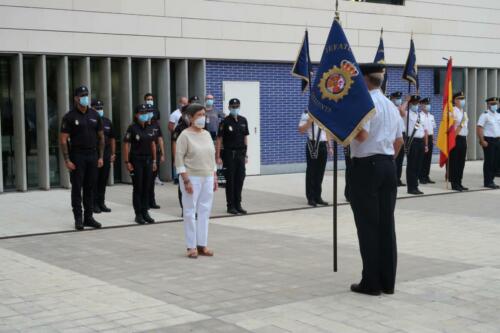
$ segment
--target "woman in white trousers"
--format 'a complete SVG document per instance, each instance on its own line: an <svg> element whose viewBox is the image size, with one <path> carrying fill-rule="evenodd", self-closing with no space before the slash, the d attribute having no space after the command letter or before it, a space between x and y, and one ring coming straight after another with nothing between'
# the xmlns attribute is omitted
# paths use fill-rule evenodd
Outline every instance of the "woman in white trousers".
<svg viewBox="0 0 500 333"><path fill-rule="evenodd" d="M186 112L190 119L191 126L180 134L176 142L176 151L175 162L177 171L180 175L180 185L182 196L184 226L187 249L187 257L195 259L198 255L213 256L214 252L208 248L208 229L209 219L212 207L214 192L218 187L215 158L215 148L209 132L205 130L205 108L199 104L192 104L187 107Z"/></svg>

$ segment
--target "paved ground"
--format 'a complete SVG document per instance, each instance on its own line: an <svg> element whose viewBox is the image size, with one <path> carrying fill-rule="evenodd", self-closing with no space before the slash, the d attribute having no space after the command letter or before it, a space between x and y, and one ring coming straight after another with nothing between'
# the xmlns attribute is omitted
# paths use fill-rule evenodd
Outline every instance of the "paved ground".
<svg viewBox="0 0 500 333"><path fill-rule="evenodd" d="M182 223L169 223L85 232L58 233L0 240L0 332L321 332L500 332L500 215L499 211L500 191L481 191L459 194L446 194L398 200L396 215L399 252L398 281L395 295L376 297L357 295L348 291L349 284L360 279L360 260L352 214L348 205L339 206L339 273L332 273L332 207L303 209L302 180L297 176L251 177L246 191L247 207L264 213L242 217L214 217L210 230L210 243L217 253L214 258L185 259ZM0 223L4 237L40 232L49 225L54 232L69 230L67 219L67 192L61 191L29 193L25 211L18 211L19 220L12 212L17 194L0 195ZM113 208L126 207L128 186L114 187L111 199ZM480 185L479 164L469 164L466 185ZM219 195L215 209L216 216L223 214L223 200ZM179 217L162 208L165 220L175 221ZM426 193L443 192L439 185L423 188ZM105 218L124 224L116 214L128 214L116 211ZM270 213L264 211L278 209L277 204L294 210ZM174 197L174 190L165 190L165 195ZM60 217L59 224L48 220Z"/></svg>

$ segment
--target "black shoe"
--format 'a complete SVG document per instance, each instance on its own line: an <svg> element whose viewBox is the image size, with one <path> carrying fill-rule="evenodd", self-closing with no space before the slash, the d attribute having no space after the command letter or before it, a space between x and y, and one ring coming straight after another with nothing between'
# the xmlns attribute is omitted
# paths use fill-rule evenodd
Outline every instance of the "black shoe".
<svg viewBox="0 0 500 333"><path fill-rule="evenodd" d="M319 205L326 206L330 205L329 204L329 203L320 198L320 199L315 202Z"/></svg>
<svg viewBox="0 0 500 333"><path fill-rule="evenodd" d="M84 226L86 226L98 229L102 227L103 226L92 217L88 217L90 218L85 218L84 222Z"/></svg>
<svg viewBox="0 0 500 333"><path fill-rule="evenodd" d="M425 193L422 192L417 188L415 189L408 190L408 194L417 195L421 195Z"/></svg>
<svg viewBox="0 0 500 333"><path fill-rule="evenodd" d="M148 223L155 223L155 220L152 218L151 217L147 211L145 212L143 212L142 216L144 221L146 221Z"/></svg>
<svg viewBox="0 0 500 333"><path fill-rule="evenodd" d="M406 184L405 184L400 180L398 180L398 182L397 186L399 187L406 186Z"/></svg>
<svg viewBox="0 0 500 333"><path fill-rule="evenodd" d="M179 183L179 179L177 178L175 178L173 182L175 184L173 185L178 185Z"/></svg>
<svg viewBox="0 0 500 333"><path fill-rule="evenodd" d="M101 212L105 213L108 213L112 211L111 209L104 204L100 205L99 206L99 207L101 211Z"/></svg>
<svg viewBox="0 0 500 333"><path fill-rule="evenodd" d="M452 190L460 192L464 191L463 190L461 186L457 184L452 183Z"/></svg>
<svg viewBox="0 0 500 333"><path fill-rule="evenodd" d="M244 209L243 209L241 205L240 205L236 207L236 210L240 213L244 215L248 214L246 213L248 212Z"/></svg>
<svg viewBox="0 0 500 333"><path fill-rule="evenodd" d="M374 296L378 296L382 293L381 292L380 290L370 290L363 288L358 284L352 284L350 288L350 289L352 292L364 294Z"/></svg>
<svg viewBox="0 0 500 333"><path fill-rule="evenodd" d="M425 179L423 179L418 181L420 182L418 183L423 184L428 184L428 181Z"/></svg>
<svg viewBox="0 0 500 333"><path fill-rule="evenodd" d="M382 289L382 293L390 295L394 294L394 289Z"/></svg>
<svg viewBox="0 0 500 333"><path fill-rule="evenodd" d="M437 183L429 178L426 180L428 184L434 184Z"/></svg>
<svg viewBox="0 0 500 333"><path fill-rule="evenodd" d="M99 206L97 205L96 204L93 208L93 213L97 214L101 213L101 210Z"/></svg>
<svg viewBox="0 0 500 333"><path fill-rule="evenodd" d="M459 184L459 185L463 192L464 191L468 191L470 189L466 187L465 187L461 184Z"/></svg>
<svg viewBox="0 0 500 333"><path fill-rule="evenodd" d="M228 207L227 209L227 213L234 215L238 215L238 213L239 213L237 209L233 207Z"/></svg>
<svg viewBox="0 0 500 333"><path fill-rule="evenodd" d="M144 217L140 214L136 214L135 218L135 222L142 225L143 224L147 223L146 222L143 218Z"/></svg>
<svg viewBox="0 0 500 333"><path fill-rule="evenodd" d="M161 207L155 202L151 204L150 203L150 208L153 209L160 209Z"/></svg>
<svg viewBox="0 0 500 333"><path fill-rule="evenodd" d="M84 230L84 225L83 221L81 217L76 217L75 220L75 229L80 231L83 230Z"/></svg>
<svg viewBox="0 0 500 333"><path fill-rule="evenodd" d="M484 186L484 187L492 189L496 189L500 188L499 186L494 183L491 183Z"/></svg>
<svg viewBox="0 0 500 333"><path fill-rule="evenodd" d="M308 200L308 205L313 207L317 207L317 203L313 200Z"/></svg>

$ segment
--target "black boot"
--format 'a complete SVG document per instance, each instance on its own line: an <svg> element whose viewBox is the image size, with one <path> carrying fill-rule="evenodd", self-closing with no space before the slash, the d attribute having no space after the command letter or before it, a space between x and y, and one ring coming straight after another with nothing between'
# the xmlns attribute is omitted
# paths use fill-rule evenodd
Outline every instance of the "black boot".
<svg viewBox="0 0 500 333"><path fill-rule="evenodd" d="M81 216L77 216L79 217L75 217L75 229L80 231L83 230L84 230L84 225L83 220Z"/></svg>
<svg viewBox="0 0 500 333"><path fill-rule="evenodd" d="M92 217L86 217L84 220L84 225L90 227L98 229L102 227L103 226Z"/></svg>
<svg viewBox="0 0 500 333"><path fill-rule="evenodd" d="M145 224L146 222L143 218L142 214L136 214L135 217L135 222L139 224Z"/></svg>
<svg viewBox="0 0 500 333"><path fill-rule="evenodd" d="M159 209L161 208L154 200L151 204L150 202L150 205L149 205L151 209Z"/></svg>
<svg viewBox="0 0 500 333"><path fill-rule="evenodd" d="M146 221L148 223L155 223L155 220L152 218L151 217L147 211L146 211L144 212L143 212L142 216L144 221Z"/></svg>
<svg viewBox="0 0 500 333"><path fill-rule="evenodd" d="M227 211L230 214L234 215L238 215L238 210L235 208L231 206L228 206Z"/></svg>
<svg viewBox="0 0 500 333"><path fill-rule="evenodd" d="M103 212L107 213L111 212L111 209L107 207L104 203L103 203L99 205L99 207L102 213Z"/></svg>
<svg viewBox="0 0 500 333"><path fill-rule="evenodd" d="M248 212L244 209L243 209L241 205L238 205L236 208L237 212L242 213L240 214L246 215L247 213Z"/></svg>
<svg viewBox="0 0 500 333"><path fill-rule="evenodd" d="M97 214L101 213L101 209L100 209L99 205L95 204L93 207L93 213Z"/></svg>

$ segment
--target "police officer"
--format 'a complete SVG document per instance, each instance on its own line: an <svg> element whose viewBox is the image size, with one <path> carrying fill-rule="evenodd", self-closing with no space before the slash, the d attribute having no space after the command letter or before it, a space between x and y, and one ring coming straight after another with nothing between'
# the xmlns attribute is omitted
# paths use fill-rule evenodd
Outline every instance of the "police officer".
<svg viewBox="0 0 500 333"><path fill-rule="evenodd" d="M430 170L432 162L433 151L434 145L434 130L436 126L434 115L430 113L431 109L431 102L430 98L424 98L420 100L420 104L421 116L427 132L427 151L425 152L419 177L420 184L434 184L435 182L430 179Z"/></svg>
<svg viewBox="0 0 500 333"><path fill-rule="evenodd" d="M385 65L373 63L360 65L360 67L374 103L376 111L375 115L368 121L350 145L352 162L350 199L356 225L361 255L363 264L362 277L360 283L351 285L351 291L371 295L378 295L382 292L389 294L394 293L397 259L394 212L397 192L396 166L393 160L403 144L402 131L399 111L383 94L380 88L383 82Z"/></svg>
<svg viewBox="0 0 500 333"><path fill-rule="evenodd" d="M418 189L418 178L421 171L424 155L428 150L428 141L426 124L419 109L420 96L414 95L410 97L409 106L410 104L408 116L409 117L408 130L409 135L407 144L408 150L406 174L407 180L407 189L409 194L416 195L424 194Z"/></svg>
<svg viewBox="0 0 500 333"><path fill-rule="evenodd" d="M309 115L309 114L306 110L301 117L298 128L300 133L307 133L306 154L307 167L306 170L306 197L309 205L315 207L318 205L328 205L328 203L322 199L322 183L327 161L327 149L333 156L333 151L329 145L325 131L321 130L316 124L315 126L313 120Z"/></svg>
<svg viewBox="0 0 500 333"><path fill-rule="evenodd" d="M217 111L214 105L214 99L213 95L209 94L205 97L206 120L206 124L205 128L210 134L213 140L215 141L217 136L217 131L220 123L224 116L223 112Z"/></svg>
<svg viewBox="0 0 500 333"><path fill-rule="evenodd" d="M486 100L488 110L483 113L479 118L477 124L477 133L480 143L483 148L484 154L483 172L484 180L484 187L493 189L497 189L500 187L494 183L495 171L496 167L495 160L498 148L498 144L500 139L500 115L496 112L498 108L498 100L493 97Z"/></svg>
<svg viewBox="0 0 500 333"><path fill-rule="evenodd" d="M125 135L123 148L125 159L125 163L132 178L133 186L133 205L135 213L135 222L139 224L152 223L156 222L150 216L148 212L149 208L149 190L153 171L156 171L156 145L154 141L154 134L152 128L146 124L149 122L149 112L150 110L146 104L141 104L136 107L135 112L134 121L128 128Z"/></svg>
<svg viewBox="0 0 500 333"><path fill-rule="evenodd" d="M405 128L404 120L406 117L407 101L403 103L402 96L402 92L397 91L390 94L390 99L393 104L397 107L401 117L400 121L402 126L404 130ZM398 186L407 186L401 181L403 161L404 163L405 152L402 148L396 158L397 176L398 182ZM403 130L403 137L406 137L406 132L407 131Z"/></svg>
<svg viewBox="0 0 500 333"><path fill-rule="evenodd" d="M96 183L98 167L102 167L103 163L104 147L105 143L102 123L102 119L97 112L89 107L89 92L87 86L79 86L74 93L74 107L63 117L61 126L60 137L60 144L66 167L70 173L70 180L72 185L71 194L71 198L76 230L83 230L85 226L96 228L100 228L102 225L93 218L93 200L94 190ZM83 201L84 215L82 220L82 187L83 189Z"/></svg>
<svg viewBox="0 0 500 333"><path fill-rule="evenodd" d="M223 120L219 126L216 149L217 164L223 164L225 168L226 192L227 212L235 215L239 213L246 215L247 211L241 207L241 196L244 180L246 173L245 165L247 161L247 149L248 143L247 139L249 134L248 124L246 118L240 115L240 101L236 98L232 98L229 102L229 108L230 114ZM221 159L221 147L223 147L223 153Z"/></svg>
<svg viewBox="0 0 500 333"><path fill-rule="evenodd" d="M92 108L98 113L102 120L105 141L105 145L102 168L98 168L98 173L96 189L96 193L94 196L94 213L111 212L111 209L105 205L105 194L109 176L111 164L114 163L116 156L116 141L111 120L104 116L104 105L102 101L98 100L92 100Z"/></svg>
<svg viewBox="0 0 500 333"><path fill-rule="evenodd" d="M149 120L148 125L153 132L154 136L154 140L157 150L157 159L156 168L153 172L150 185L149 200L149 204L150 208L155 209L162 208L156 203L155 194L155 186L159 171L159 164L165 161L165 152L163 136L161 129L159 125L158 119L156 115L157 111L156 107L148 103L149 114L148 112Z"/></svg>
<svg viewBox="0 0 500 333"><path fill-rule="evenodd" d="M160 119L160 113L158 107L155 105L154 98L153 94L149 93L146 93L144 96L144 104L145 104L150 107L153 113L153 118L155 121L159 121Z"/></svg>
<svg viewBox="0 0 500 333"><path fill-rule="evenodd" d="M464 109L466 101L465 100L465 96L463 92L456 92L453 97L454 105L453 114L456 137L456 143L455 148L450 151L449 160L449 179L452 185L452 189L459 192L469 190L462 185L462 181L465 164L467 149L468 121L469 121L468 116Z"/></svg>

